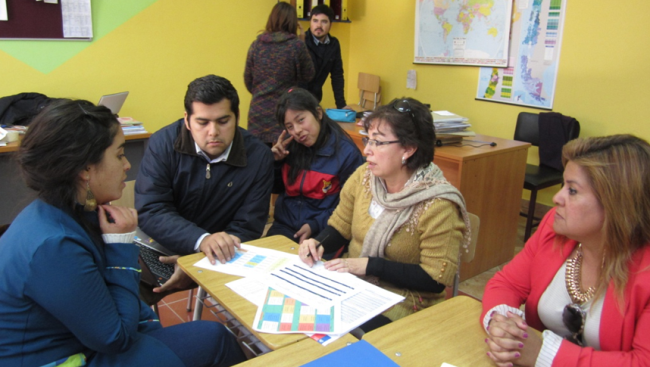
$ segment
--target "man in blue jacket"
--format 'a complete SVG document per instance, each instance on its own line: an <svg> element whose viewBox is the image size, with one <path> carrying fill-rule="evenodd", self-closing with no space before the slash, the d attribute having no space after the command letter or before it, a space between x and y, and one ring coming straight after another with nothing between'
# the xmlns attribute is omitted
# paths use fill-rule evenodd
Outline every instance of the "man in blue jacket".
<svg viewBox="0 0 650 367"><path fill-rule="evenodd" d="M353 109L346 105L344 90L344 73L339 40L329 34L331 23L334 18L334 13L330 7L324 4L314 7L311 11L310 28L305 34L305 42L313 62L316 73L314 77L309 83L300 86L308 90L320 101L322 100L322 88L329 74L331 74L331 82L337 108L342 109L344 108Z"/></svg>
<svg viewBox="0 0 650 367"><path fill-rule="evenodd" d="M273 157L269 148L238 125L239 117L239 98L236 90L227 79L213 75L209 75L190 82L185 97L185 113L183 118L163 128L151 136L135 183L135 205L138 212L139 227L163 246L180 255L203 251L212 263L229 261L235 254L235 248L242 242L260 238L268 217L271 191L273 182Z"/></svg>

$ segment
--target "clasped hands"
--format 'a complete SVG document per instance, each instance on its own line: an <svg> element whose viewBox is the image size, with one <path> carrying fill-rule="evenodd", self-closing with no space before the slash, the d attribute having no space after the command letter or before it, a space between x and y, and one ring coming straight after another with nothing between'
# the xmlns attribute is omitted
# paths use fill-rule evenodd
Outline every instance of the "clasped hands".
<svg viewBox="0 0 650 367"><path fill-rule="evenodd" d="M539 334L531 330L522 317L510 312L505 316L493 312L493 314L487 328L488 336L485 340L489 349L487 355L494 361L497 366L503 367L507 367L515 365L526 366L534 366L542 345L543 340Z"/></svg>
<svg viewBox="0 0 650 367"><path fill-rule="evenodd" d="M340 272L348 272L355 275L360 276L366 275L366 270L368 262L368 258L364 257L365 258L339 258L327 261L324 263L324 267L328 270ZM301 242L299 249L299 257L304 263L311 267L318 261L321 260L324 250L320 243L314 239L308 239Z"/></svg>

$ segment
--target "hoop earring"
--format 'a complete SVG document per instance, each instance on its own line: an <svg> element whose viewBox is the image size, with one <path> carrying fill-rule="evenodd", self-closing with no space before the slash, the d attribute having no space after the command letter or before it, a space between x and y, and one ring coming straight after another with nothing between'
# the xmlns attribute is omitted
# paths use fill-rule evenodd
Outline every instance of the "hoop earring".
<svg viewBox="0 0 650 367"><path fill-rule="evenodd" d="M87 181L86 199L84 205L84 210L90 212L95 211L97 207L97 203L96 199L90 189L89 185L89 181Z"/></svg>
<svg viewBox="0 0 650 367"><path fill-rule="evenodd" d="M401 162L402 165L406 165L407 161L406 157L403 156Z"/></svg>

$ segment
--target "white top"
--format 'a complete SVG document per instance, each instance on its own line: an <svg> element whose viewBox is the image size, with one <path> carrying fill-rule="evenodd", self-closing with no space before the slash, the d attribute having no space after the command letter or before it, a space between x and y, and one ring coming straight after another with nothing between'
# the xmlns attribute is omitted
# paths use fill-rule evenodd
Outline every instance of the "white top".
<svg viewBox="0 0 650 367"><path fill-rule="evenodd" d="M562 320L563 311L566 305L572 303L570 296L566 288L565 278L566 270L566 261L556 274L544 293L543 292L538 305L538 314L542 322L547 328L559 336L566 337L572 335L564 324ZM592 300L580 306L587 314L585 323L583 341L585 345L592 347L596 350L600 350L599 335L600 323L604 297L602 296L595 301L592 308Z"/></svg>
<svg viewBox="0 0 650 367"><path fill-rule="evenodd" d="M563 337L571 334L562 321L562 314L565 306L572 302L565 285L566 260L541 297L538 306L538 314L542 322L547 328L542 334L543 343L534 367L550 367L561 345ZM604 299L604 295L595 300L593 307L591 305L593 300L582 305L581 309L587 313L583 335L583 344L600 351L599 338L600 323ZM489 333L487 328L493 312L508 317L507 312L511 312L525 318L524 312L520 310L504 304L500 304L488 311L483 320L484 329Z"/></svg>

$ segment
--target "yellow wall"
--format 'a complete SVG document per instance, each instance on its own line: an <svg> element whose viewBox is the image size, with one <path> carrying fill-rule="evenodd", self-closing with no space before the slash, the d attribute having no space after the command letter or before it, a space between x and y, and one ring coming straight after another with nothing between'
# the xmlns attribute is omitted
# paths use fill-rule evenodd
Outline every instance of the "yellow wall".
<svg viewBox="0 0 650 367"><path fill-rule="evenodd" d="M96 102L102 94L127 90L131 92L121 114L143 120L148 130L154 131L182 116L182 100L187 84L196 77L212 73L231 79L240 94L243 127L251 98L243 83L244 64L248 47L265 24L268 15L276 0L248 0L226 1L204 0L159 0L51 72L45 75L0 50L0 96L33 91L56 97L84 98ZM568 5L554 106L555 111L576 117L581 123L583 137L620 133L632 133L650 140L650 124L645 120L650 114L650 102L646 101L646 84L650 84L650 50L645 36L650 29L650 13L644 11L646 3L641 0L620 1L614 5L584 0L570 0ZM356 74L361 71L381 75L384 101L407 95L431 104L433 109L450 110L469 117L475 132L507 138L512 138L517 114L521 111L541 111L521 107L474 100L477 86L478 68L474 67L413 64L415 0L348 0L352 24L335 23L331 31L341 41L346 77L346 96L349 104L356 102ZM417 70L418 90L406 90L406 76L409 69ZM323 105L328 108L334 105L330 85L326 82ZM539 199L548 204L555 189L548 189ZM537 163L537 150L531 148L528 161ZM101 21L101 14L96 14L94 22Z"/></svg>
<svg viewBox="0 0 650 367"><path fill-rule="evenodd" d="M268 15L277 0L248 0L226 1L202 0L181 1L173 0L159 0L101 39L93 41L90 46L50 73L44 74L0 50L0 96L10 95L22 92L39 92L54 97L84 98L96 103L103 94L126 91L130 94L120 114L142 120L149 131L153 132L181 117L183 112L183 99L188 83L195 78L211 73L227 77L233 84L240 94L241 125L247 127L246 119L251 95L246 89L243 80L245 61L249 46L265 25ZM332 31L345 43L349 37L349 28L336 24ZM334 104L331 90L324 102ZM102 14L95 14L94 23L102 21ZM26 46L30 41L0 41L5 42L21 42Z"/></svg>
<svg viewBox="0 0 650 367"><path fill-rule="evenodd" d="M603 1L568 0L567 11L553 110L577 118L581 125L581 136L593 136L623 133L632 133L650 141L650 93L646 90L650 85L650 48L646 37L650 29L650 13L644 10L648 3L642 0L619 1L614 6ZM522 111L544 112L540 110L475 100L478 78L478 67L413 64L414 44L415 0L390 1L386 0L350 0L350 46L352 50L346 72L351 76L361 71L380 75L382 79L382 101L406 95L431 104L433 109L449 110L468 117L476 132L506 138L512 138L517 114ZM405 89L408 69L416 69L418 86L416 91ZM539 194L538 201L548 204L557 188L550 188ZM529 162L537 164L537 148L529 149ZM352 99L353 90L348 87L347 96Z"/></svg>

